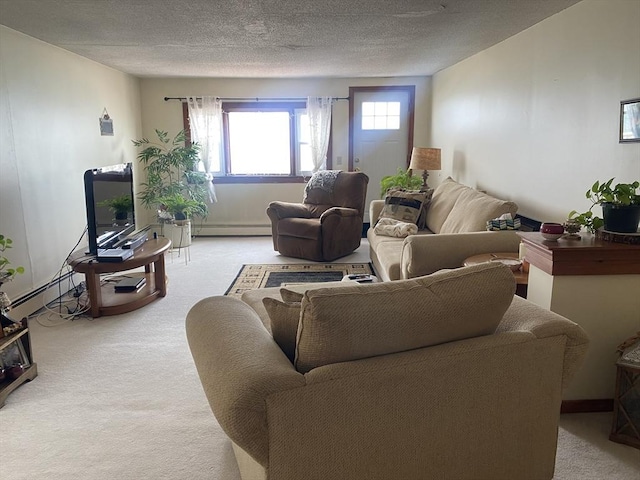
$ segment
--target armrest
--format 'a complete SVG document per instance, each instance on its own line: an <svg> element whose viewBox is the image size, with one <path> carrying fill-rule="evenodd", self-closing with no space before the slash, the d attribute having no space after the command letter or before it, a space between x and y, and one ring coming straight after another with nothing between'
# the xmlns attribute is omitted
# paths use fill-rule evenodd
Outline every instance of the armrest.
<svg viewBox="0 0 640 480"><path fill-rule="evenodd" d="M566 337L562 382L562 389L564 390L582 364L588 348L589 339L586 333L580 326L564 317L525 300L519 297L515 296L510 308L508 309L496 331L498 333L521 331L526 331L531 333L539 339L562 335Z"/></svg>
<svg viewBox="0 0 640 480"><path fill-rule="evenodd" d="M369 220L372 227L374 226L377 221L380 214L384 206L385 200L374 200L370 202L369 211Z"/></svg>
<svg viewBox="0 0 640 480"><path fill-rule="evenodd" d="M342 207L332 207L321 214L320 218L320 222L322 223L327 220L330 216L349 217L360 217L358 210L350 208Z"/></svg>
<svg viewBox="0 0 640 480"><path fill-rule="evenodd" d="M491 478L492 463L514 458L513 472L521 462L521 445L535 437L545 448L536 449L534 464L550 457L552 469L561 398L560 390L563 338L538 339L529 332L518 331L480 337L409 351L319 367L306 373L307 387L278 394L270 405L270 431L273 439L270 454L270 475L283 463L296 474L286 478L352 478L344 474L344 466L335 461L335 452L348 459L355 472L376 471L378 478L415 478L415 471L399 471L398 465L416 465L416 444L426 452L424 469L431 478L462 478L468 475L468 465L478 463L478 456L489 459L487 470L477 478ZM453 465L449 462L442 463L437 460L448 452L462 450L467 457ZM373 446L382 444L394 463L377 456L362 455L363 451L380 451ZM460 435L452 434L464 430L465 448L460 448ZM473 423L460 418L460 412L465 412L465 418L474 418ZM495 418L500 418L500 428L495 428Z"/></svg>
<svg viewBox="0 0 640 480"><path fill-rule="evenodd" d="M312 215L309 209L305 204L274 201L268 205L267 212L270 217L277 219L293 217L298 218L311 218ZM275 218L271 215L275 215Z"/></svg>
<svg viewBox="0 0 640 480"><path fill-rule="evenodd" d="M200 301L190 309L186 319L187 338L202 385L214 415L227 435L261 464L266 465L268 461L267 397L275 392L292 389L306 385L303 375L297 372L265 328L255 311L242 301L228 297L210 297Z"/></svg>
<svg viewBox="0 0 640 480"><path fill-rule="evenodd" d="M509 252L518 253L520 238L515 231L483 231L481 232L473 232L449 234L413 235L406 238L403 243L400 266L402 279L406 279L431 274L441 269L461 267L465 259L474 255L486 253Z"/></svg>

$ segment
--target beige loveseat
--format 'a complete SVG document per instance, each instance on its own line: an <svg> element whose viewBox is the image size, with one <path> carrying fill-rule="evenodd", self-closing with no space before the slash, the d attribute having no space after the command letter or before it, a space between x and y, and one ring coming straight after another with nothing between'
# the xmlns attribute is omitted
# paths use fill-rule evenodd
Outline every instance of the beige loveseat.
<svg viewBox="0 0 640 480"><path fill-rule="evenodd" d="M373 200L370 205L370 215L371 227L367 232L370 248L370 256L375 270L379 278L385 281L412 278L429 274L444 268L456 268L462 266L465 259L471 256L484 253L511 252L517 253L520 241L518 235L513 231L486 231L486 222L507 213L515 217L517 206L514 202L500 200L471 188L458 183L449 177L436 187L426 213L426 229L422 229L416 235L400 238L376 234L374 230L374 226L384 205L384 200Z"/></svg>
<svg viewBox="0 0 640 480"><path fill-rule="evenodd" d="M188 340L202 384L216 419L231 439L243 480L289 480L552 479L562 392L581 363L589 342L580 326L513 295L515 281L508 267L485 263L415 279L362 285L353 282L325 285L290 287L292 291L273 288L245 292L242 300L226 297L213 297L202 300L189 311L186 324ZM288 357L285 335L292 335L293 363Z"/></svg>

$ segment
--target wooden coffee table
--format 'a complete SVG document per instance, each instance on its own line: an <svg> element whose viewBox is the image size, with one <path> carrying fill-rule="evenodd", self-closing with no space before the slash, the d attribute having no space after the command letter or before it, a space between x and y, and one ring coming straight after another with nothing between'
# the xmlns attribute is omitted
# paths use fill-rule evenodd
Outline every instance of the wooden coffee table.
<svg viewBox="0 0 640 480"><path fill-rule="evenodd" d="M498 252L494 253L491 253L475 255L467 258L463 263L463 266L470 266L489 262L496 258L518 259L519 257L517 253ZM523 269L522 267L517 271L513 272L517 285L516 290L516 294L522 298L526 298L528 285L528 268Z"/></svg>
<svg viewBox="0 0 640 480"><path fill-rule="evenodd" d="M81 252L77 252L69 257L68 262L75 272L84 273L89 296L91 316L95 318L104 315L117 315L135 310L149 303L159 297L164 297L167 291L166 286L165 263L164 255L171 245L171 241L165 238L149 239L134 252L133 256L123 262L99 262L92 256ZM146 285L137 292L128 292L124 293L114 292L113 285L103 286L100 280L100 274L108 274L135 269L143 266L146 272L137 274L146 278Z"/></svg>

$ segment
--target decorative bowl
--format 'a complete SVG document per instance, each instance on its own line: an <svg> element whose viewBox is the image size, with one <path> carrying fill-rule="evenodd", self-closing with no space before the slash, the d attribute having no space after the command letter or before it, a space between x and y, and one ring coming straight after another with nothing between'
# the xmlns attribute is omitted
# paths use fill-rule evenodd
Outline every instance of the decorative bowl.
<svg viewBox="0 0 640 480"><path fill-rule="evenodd" d="M564 225L557 223L547 222L542 224L540 228L540 232L544 239L551 241L555 241L561 237L564 233Z"/></svg>
<svg viewBox="0 0 640 480"><path fill-rule="evenodd" d="M517 271L521 268L522 264L522 261L517 259L496 257L489 260L492 262L496 262L501 263L507 266L513 271Z"/></svg>

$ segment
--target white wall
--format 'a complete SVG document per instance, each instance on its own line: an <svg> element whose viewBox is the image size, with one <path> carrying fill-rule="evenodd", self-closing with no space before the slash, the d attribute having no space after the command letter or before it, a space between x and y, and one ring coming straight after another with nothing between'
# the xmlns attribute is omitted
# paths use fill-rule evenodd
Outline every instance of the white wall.
<svg viewBox="0 0 640 480"><path fill-rule="evenodd" d="M433 79L433 145L442 148L443 173L464 183L517 202L522 214L544 221L563 221L572 209L584 211L590 206L583 193L596 181L616 177L616 181L640 180L640 143L620 144L618 138L620 101L640 97L640 2L633 0L585 0L507 40L436 74Z"/></svg>
<svg viewBox="0 0 640 480"><path fill-rule="evenodd" d="M181 78L161 79L149 78L141 80L142 114L143 133L148 138L154 137L154 129L167 130L173 135L182 129L182 107L179 101L163 101L164 97L183 97L187 95L213 95L221 97L302 98L309 96L323 96L348 97L350 86L416 85L414 145L427 145L429 139L431 99L431 79L427 77L403 77L399 78L354 79L350 78L307 79L201 79ZM274 183L270 184L216 184L216 191L219 202L211 207L209 216L203 227L196 226L196 231L205 234L271 234L270 225L265 212L269 202L275 200L301 202L304 183ZM348 158L348 114L349 106L347 101L338 101L334 106L332 123L333 135L333 147L332 154L333 168L346 170ZM154 223L154 212L147 211L147 223ZM342 157L342 165L338 165L336 157Z"/></svg>
<svg viewBox="0 0 640 480"><path fill-rule="evenodd" d="M136 152L130 140L141 135L139 83L137 79L7 28L0 25L0 233L14 240L14 248L4 253L14 265L23 265L27 272L1 288L13 298L46 284L60 268L83 232L86 221L83 180L83 172L90 168L135 160ZM114 122L114 136L100 136L99 119L105 107Z"/></svg>

